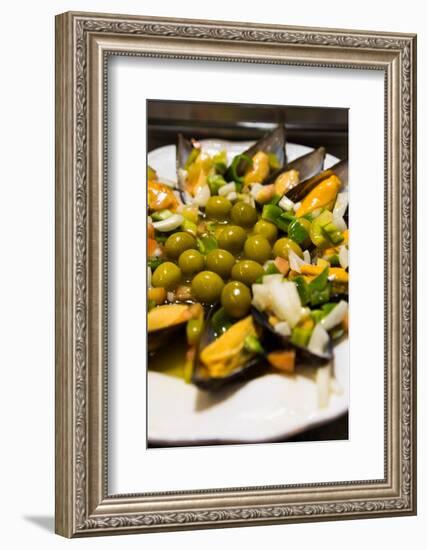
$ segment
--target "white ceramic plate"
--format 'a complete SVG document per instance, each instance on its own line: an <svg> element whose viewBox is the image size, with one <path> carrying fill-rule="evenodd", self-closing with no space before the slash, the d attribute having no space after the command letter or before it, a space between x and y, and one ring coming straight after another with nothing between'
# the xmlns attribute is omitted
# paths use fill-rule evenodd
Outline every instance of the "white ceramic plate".
<svg viewBox="0 0 427 550"><path fill-rule="evenodd" d="M212 443L258 442L285 439L310 428L333 420L348 410L349 380L349 349L348 340L344 340L335 347L334 372L338 391L332 393L327 407L319 408L318 389L315 379L315 369L308 367L298 368L298 374L291 376L276 374L268 374L242 384L234 385L217 393L204 392L178 378L158 372L148 371L148 439L150 444L163 445L192 445ZM158 172L159 176L176 182L175 144L156 149L148 154L148 163ZM207 151L214 152L226 148L230 158L246 149L253 142L230 142L218 140L203 140L202 145ZM287 144L288 161L309 152L311 148L295 144ZM327 169L339 160L328 154L325 163Z"/></svg>

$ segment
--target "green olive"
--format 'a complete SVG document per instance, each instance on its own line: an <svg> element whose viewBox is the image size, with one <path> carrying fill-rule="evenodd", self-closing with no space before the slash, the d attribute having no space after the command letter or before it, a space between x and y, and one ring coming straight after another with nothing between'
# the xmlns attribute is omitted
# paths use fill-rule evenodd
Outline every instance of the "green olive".
<svg viewBox="0 0 427 550"><path fill-rule="evenodd" d="M209 198L206 205L205 210L206 215L210 218L218 220L222 220L226 219L229 214L232 207L232 203L226 197L214 195Z"/></svg>
<svg viewBox="0 0 427 550"><path fill-rule="evenodd" d="M152 287L163 287L169 290L174 289L179 283L181 279L182 275L181 269L175 264L171 262L164 262L158 266L152 275L151 281Z"/></svg>
<svg viewBox="0 0 427 550"><path fill-rule="evenodd" d="M165 250L168 257L175 259L179 257L181 253L188 249L195 249L197 245L195 239L189 233L183 232L176 232L169 236L165 244Z"/></svg>
<svg viewBox="0 0 427 550"><path fill-rule="evenodd" d="M231 272L232 278L245 284L250 285L256 282L256 280L264 274L264 270L262 266L258 263L252 260L241 260L236 263L233 267Z"/></svg>
<svg viewBox="0 0 427 550"><path fill-rule="evenodd" d="M242 201L240 201L233 206L231 210L231 218L234 223L240 226L247 227L252 227L256 223L258 218L256 209L249 204Z"/></svg>
<svg viewBox="0 0 427 550"><path fill-rule="evenodd" d="M247 235L245 230L241 227L237 225L227 225L219 232L218 239L218 244L221 249L227 250L233 254L237 254L241 252Z"/></svg>
<svg viewBox="0 0 427 550"><path fill-rule="evenodd" d="M278 230L276 225L266 220L260 219L255 225L254 229L254 233L264 236L271 244L275 242L278 234Z"/></svg>
<svg viewBox="0 0 427 550"><path fill-rule="evenodd" d="M216 273L225 279L229 277L232 268L235 263L235 258L229 251L221 249L215 249L208 253L206 257L206 265L207 269Z"/></svg>
<svg viewBox="0 0 427 550"><path fill-rule="evenodd" d="M224 282L218 274L211 271L202 271L193 278L191 285L192 292L196 299L202 302L209 303L213 303L218 300L221 295L221 292L224 286Z"/></svg>
<svg viewBox="0 0 427 550"><path fill-rule="evenodd" d="M251 294L249 288L241 282L237 281L231 281L224 286L221 295L221 303L227 314L234 318L240 318L245 316L249 312L251 305Z"/></svg>
<svg viewBox="0 0 427 550"><path fill-rule="evenodd" d="M182 271L186 275L192 275L203 270L204 266L204 258L202 254L198 250L192 249L188 249L181 253L178 260L178 264Z"/></svg>
<svg viewBox="0 0 427 550"><path fill-rule="evenodd" d="M256 261L262 264L270 258L271 254L271 245L265 237L261 235L254 235L249 237L246 241L244 246L244 250L245 256L249 259Z"/></svg>
<svg viewBox="0 0 427 550"><path fill-rule="evenodd" d="M299 245L289 238L284 237L275 242L273 249L273 253L275 256L279 256L285 259L288 259L290 250L293 250L298 256L303 257L302 251Z"/></svg>

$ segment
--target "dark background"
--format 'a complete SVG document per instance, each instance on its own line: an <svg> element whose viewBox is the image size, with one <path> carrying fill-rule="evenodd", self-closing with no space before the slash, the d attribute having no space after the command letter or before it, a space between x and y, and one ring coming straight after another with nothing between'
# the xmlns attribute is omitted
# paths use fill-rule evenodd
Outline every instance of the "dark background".
<svg viewBox="0 0 427 550"><path fill-rule="evenodd" d="M177 133L181 132L188 138L214 138L236 140L256 140L280 123L285 123L287 131L287 141L314 147L325 146L328 152L342 159L347 158L348 144L348 109L337 108L238 104L147 100L148 131L148 151L164 145L176 143Z"/></svg>
<svg viewBox="0 0 427 550"><path fill-rule="evenodd" d="M219 103L170 101L160 100L147 100L147 137L148 151L162 146L176 143L178 132L183 133L185 137L198 139L211 138L234 140L256 140L281 123L285 123L288 142L296 143L313 147L325 146L328 153L341 159L348 158L348 109L338 108ZM322 426L308 430L286 441L298 441L342 440L348 438L348 413L339 418ZM150 448L157 445L149 444Z"/></svg>

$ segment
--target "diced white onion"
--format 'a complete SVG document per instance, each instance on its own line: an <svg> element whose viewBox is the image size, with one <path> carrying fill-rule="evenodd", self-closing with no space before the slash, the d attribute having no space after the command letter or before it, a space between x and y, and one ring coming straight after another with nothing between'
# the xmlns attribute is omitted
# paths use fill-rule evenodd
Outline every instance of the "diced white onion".
<svg viewBox="0 0 427 550"><path fill-rule="evenodd" d="M173 214L173 215L163 220L161 220L152 224L155 229L162 232L166 232L171 231L178 228L182 223L184 219L181 214Z"/></svg>
<svg viewBox="0 0 427 550"><path fill-rule="evenodd" d="M325 356L326 350L327 345L329 341L329 336L326 330L320 324L316 324L311 335L309 342L307 347L310 352L320 357Z"/></svg>
<svg viewBox="0 0 427 550"><path fill-rule="evenodd" d="M288 211L296 209L295 208L295 204L288 198L284 195L279 202L278 205L279 206L284 210Z"/></svg>
<svg viewBox="0 0 427 550"><path fill-rule="evenodd" d="M229 193L237 191L236 190L236 186L235 182L231 182L229 183L228 183L219 187L218 194L222 196L227 196Z"/></svg>
<svg viewBox="0 0 427 550"><path fill-rule="evenodd" d="M198 190L193 200L194 203L201 207L205 207L207 202L211 195L209 186L207 185L202 185Z"/></svg>
<svg viewBox="0 0 427 550"><path fill-rule="evenodd" d="M150 225L152 224L152 220L151 216L148 216L147 219L147 224Z"/></svg>
<svg viewBox="0 0 427 550"><path fill-rule="evenodd" d="M280 320L288 322L291 327L294 327L300 319L302 315L302 308L300 299L295 282L284 281L282 282L274 282L270 285L269 285L271 293L271 307L274 313Z"/></svg>
<svg viewBox="0 0 427 550"><path fill-rule="evenodd" d="M303 258L306 263L309 264L311 263L311 259L310 252L308 250L304 250L303 253Z"/></svg>
<svg viewBox="0 0 427 550"><path fill-rule="evenodd" d="M148 266L147 271L147 286L148 288L151 287L151 280L152 272L151 267Z"/></svg>
<svg viewBox="0 0 427 550"><path fill-rule="evenodd" d="M309 262L307 262L299 257L291 248L289 251L289 256L288 256L290 268L294 271L301 273L301 266L305 265Z"/></svg>
<svg viewBox="0 0 427 550"><path fill-rule="evenodd" d="M237 199L237 194L236 192L232 192L227 195L228 200L232 201Z"/></svg>
<svg viewBox="0 0 427 550"><path fill-rule="evenodd" d="M283 275L281 274L271 274L269 275L264 275L263 278L263 283L266 285L272 284L274 282L282 282L283 278Z"/></svg>
<svg viewBox="0 0 427 550"><path fill-rule="evenodd" d="M330 391L330 387L331 373L332 369L330 363L326 365L318 368L316 372L316 378L318 394L318 404L319 408L325 408L329 405Z"/></svg>
<svg viewBox="0 0 427 550"><path fill-rule="evenodd" d="M337 229L342 232L346 230L347 229L347 225L343 217L338 217L340 216L333 215L333 222Z"/></svg>
<svg viewBox="0 0 427 550"><path fill-rule="evenodd" d="M284 337L290 336L291 334L291 330L288 323L285 321L281 321L274 325L274 331L280 335Z"/></svg>
<svg viewBox="0 0 427 550"><path fill-rule="evenodd" d="M171 291L167 292L167 298L168 302L174 302L175 300L175 293Z"/></svg>
<svg viewBox="0 0 427 550"><path fill-rule="evenodd" d="M348 203L348 192L340 192L342 193L338 193L334 207L333 212L333 216L338 218L342 218L344 215L347 209Z"/></svg>
<svg viewBox="0 0 427 550"><path fill-rule="evenodd" d="M339 256L338 254L340 264L342 268L347 269L347 268L349 264L349 255L347 247L345 245L341 245L339 248Z"/></svg>
<svg viewBox="0 0 427 550"><path fill-rule="evenodd" d="M252 303L258 310L263 311L269 307L271 302L271 298L269 286L264 284L253 284L252 287L253 298Z"/></svg>
<svg viewBox="0 0 427 550"><path fill-rule="evenodd" d="M348 310L348 303L342 299L332 310L329 314L320 321L320 323L327 332L342 322Z"/></svg>
<svg viewBox="0 0 427 550"><path fill-rule="evenodd" d="M249 204L254 207L255 207L255 201L253 197L249 194L244 194L242 198L242 201Z"/></svg>
<svg viewBox="0 0 427 550"><path fill-rule="evenodd" d="M294 211L296 212L301 206L301 202L298 202L294 204Z"/></svg>

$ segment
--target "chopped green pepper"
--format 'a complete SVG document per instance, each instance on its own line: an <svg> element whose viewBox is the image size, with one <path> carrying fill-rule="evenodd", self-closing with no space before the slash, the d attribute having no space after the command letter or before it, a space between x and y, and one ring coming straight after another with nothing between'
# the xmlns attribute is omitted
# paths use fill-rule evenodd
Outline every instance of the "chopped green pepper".
<svg viewBox="0 0 427 550"><path fill-rule="evenodd" d="M262 213L262 219L264 219L273 222L271 223L275 223L277 219L283 212L283 211L279 206L275 205L267 204L268 205L264 205Z"/></svg>
<svg viewBox="0 0 427 550"><path fill-rule="evenodd" d="M209 186L212 195L217 195L220 188L221 187L227 183L221 174L213 174L213 175L209 175L207 178L207 182Z"/></svg>
<svg viewBox="0 0 427 550"><path fill-rule="evenodd" d="M264 271L264 275L268 275L281 273L280 272L276 266L273 262L272 262L268 264Z"/></svg>
<svg viewBox="0 0 427 550"><path fill-rule="evenodd" d="M268 220L276 225L280 230L287 231L290 222L296 218L287 212L284 212L278 205L272 204L266 204L263 208L262 215L262 219Z"/></svg>
<svg viewBox="0 0 427 550"><path fill-rule="evenodd" d="M308 244L310 241L309 233L310 229L310 225L311 225L309 221L304 219L295 219L289 223L288 230L288 236L298 244Z"/></svg>
<svg viewBox="0 0 427 550"><path fill-rule="evenodd" d="M323 232L323 227L332 221L333 217L331 211L325 210L316 218L312 221L310 229L310 238L313 244L317 247L324 248L330 245L330 240L327 233Z"/></svg>
<svg viewBox="0 0 427 550"><path fill-rule="evenodd" d="M310 302L313 306L322 304L330 300L331 292L330 284L328 284L328 286L322 290L318 290L314 289L310 291Z"/></svg>
<svg viewBox="0 0 427 550"><path fill-rule="evenodd" d="M277 205L280 201L282 197L279 195L275 194L273 197L267 204Z"/></svg>
<svg viewBox="0 0 427 550"><path fill-rule="evenodd" d="M197 238L197 242L198 248L201 253L205 255L207 254L213 250L218 248L218 244L217 240L214 236L210 235L206 235L200 238Z"/></svg>
<svg viewBox="0 0 427 550"><path fill-rule="evenodd" d="M329 272L329 267L326 267L317 277L310 282L308 286L310 299L309 300L312 305L319 305L326 302L330 300L331 286L328 280Z"/></svg>
<svg viewBox="0 0 427 550"><path fill-rule="evenodd" d="M155 221L161 221L166 219L172 216L174 214L169 210L165 209L163 210L162 210L155 212L152 213L151 218Z"/></svg>
<svg viewBox="0 0 427 550"><path fill-rule="evenodd" d="M299 294L301 302L303 306L309 304L313 306L319 305L329 301L331 293L331 284L328 280L329 269L327 266L318 276L309 283L308 284L302 276L298 276L293 279L297 286L297 290Z"/></svg>
<svg viewBox="0 0 427 550"><path fill-rule="evenodd" d="M224 148L223 150L215 154L212 159L214 164L218 164L220 163L226 165L227 161L227 152Z"/></svg>
<svg viewBox="0 0 427 550"><path fill-rule="evenodd" d="M290 341L295 345L299 347L307 347L312 332L312 328L299 327L297 326L292 329Z"/></svg>
<svg viewBox="0 0 427 550"><path fill-rule="evenodd" d="M252 165L252 159L248 155L244 154L239 154L241 155L236 155L233 159L231 164L227 171L226 176L227 180L242 184L243 182L243 175L239 175L239 171L241 173L246 169Z"/></svg>
<svg viewBox="0 0 427 550"><path fill-rule="evenodd" d="M310 296L309 289L308 285L305 280L302 276L298 276L293 279L293 280L296 284L298 293L302 304L304 306L309 302Z"/></svg>
<svg viewBox="0 0 427 550"><path fill-rule="evenodd" d="M344 237L341 231L339 231L335 224L331 222L330 222L325 225L322 228L323 231L329 239L334 245L341 243L344 239Z"/></svg>
<svg viewBox="0 0 427 550"><path fill-rule="evenodd" d="M321 308L313 310L310 312L311 316L317 325L318 321L319 322L328 315L337 304L338 303L332 302L327 302L329 303L324 303L321 307Z"/></svg>
<svg viewBox="0 0 427 550"><path fill-rule="evenodd" d="M328 280L329 272L329 267L325 267L325 269L316 277L311 281L309 285L310 289L319 290L323 290L326 286Z"/></svg>
<svg viewBox="0 0 427 550"><path fill-rule="evenodd" d="M245 338L244 343L244 348L248 351L252 353L260 354L264 353L264 350L258 338L254 335L250 335Z"/></svg>
<svg viewBox="0 0 427 550"><path fill-rule="evenodd" d="M150 267L152 271L155 271L159 265L165 261L165 259L158 257L153 257L148 259L148 267Z"/></svg>
<svg viewBox="0 0 427 550"><path fill-rule="evenodd" d="M296 219L293 215L288 212L282 212L279 217L276 221L276 225L282 230L287 232L289 228L289 225Z"/></svg>

